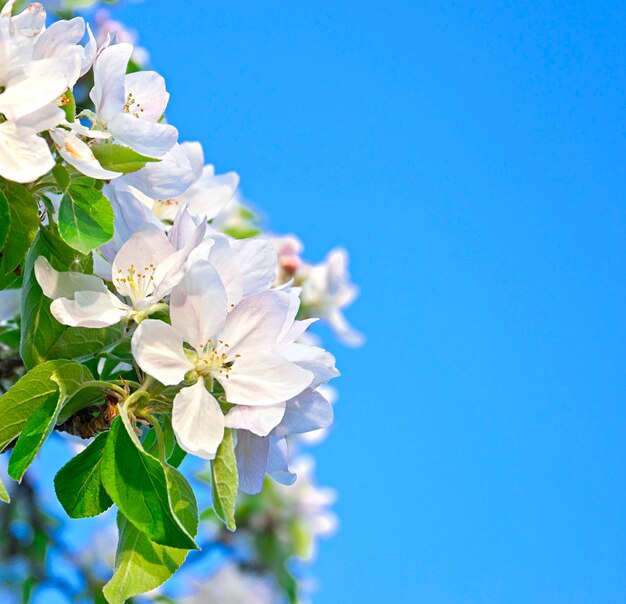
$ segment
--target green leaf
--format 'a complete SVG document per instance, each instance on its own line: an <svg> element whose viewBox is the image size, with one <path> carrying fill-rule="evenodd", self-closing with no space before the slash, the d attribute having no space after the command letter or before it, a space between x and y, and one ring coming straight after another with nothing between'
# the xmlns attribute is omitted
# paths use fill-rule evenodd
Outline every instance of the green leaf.
<svg viewBox="0 0 626 604"><path fill-rule="evenodd" d="M104 456L101 475L104 486L111 499L117 504L120 510L138 529L146 534L149 539L161 545L183 549L197 549L193 539L175 515L169 495L165 467L154 457L144 451L134 432L123 408L120 408L120 416L113 421Z"/></svg>
<svg viewBox="0 0 626 604"><path fill-rule="evenodd" d="M187 555L188 551L155 544L121 514L117 516L120 535L116 557L115 571L113 577L103 590L108 601L113 604L122 603L128 598L156 588L170 578L183 563ZM167 487L174 513L180 522L190 535L196 536L198 528L198 511L194 493L186 479L175 469L165 466Z"/></svg>
<svg viewBox="0 0 626 604"><path fill-rule="evenodd" d="M107 510L113 503L103 487L101 477L101 464L109 432L102 432L90 443L88 447L63 466L56 475L54 481L55 491L60 502L70 518L83 518L96 516Z"/></svg>
<svg viewBox="0 0 626 604"><path fill-rule="evenodd" d="M109 201L102 193L91 187L72 183L60 202L58 221L60 234L64 241L78 251L85 254L110 240L114 233L114 214Z"/></svg>
<svg viewBox="0 0 626 604"><path fill-rule="evenodd" d="M24 268L24 281L22 291L21 331L20 354L28 370L47 360L61 358L72 358L79 361L84 361L119 341L122 337L123 329L120 325L96 329L68 327L57 322L50 312L50 300L44 296L34 274L33 266L36 258L42 255L47 258L55 269L63 271L70 270L91 273L92 265L91 256L83 256L65 244L52 229L41 228L29 253Z"/></svg>
<svg viewBox="0 0 626 604"><path fill-rule="evenodd" d="M92 150L96 158L104 168L113 171L120 172L125 174L134 172L144 167L146 163L161 161L158 159L152 158L142 155L131 149L122 145L107 143L92 146Z"/></svg>
<svg viewBox="0 0 626 604"><path fill-rule="evenodd" d="M61 98L61 105L64 112L65 112L66 120L71 123L75 122L76 105L74 96L72 90L68 88Z"/></svg>
<svg viewBox="0 0 626 604"><path fill-rule="evenodd" d="M139 530L120 513L118 517L119 540L117 549L114 575L104 588L103 592L109 604L123 604L130 597L144 593L159 586L169 579L183 563L188 554L187 550L173 548L157 544L149 540L145 534Z"/></svg>
<svg viewBox="0 0 626 604"><path fill-rule="evenodd" d="M30 192L23 186L13 183L7 183L7 194L6 198L10 211L10 220L4 248L0 265L0 274L6 275L14 271L19 266L26 255L39 227L39 215L37 202Z"/></svg>
<svg viewBox="0 0 626 604"><path fill-rule="evenodd" d="M51 379L56 370L69 361L57 360L44 363L34 368L18 380L0 399L0 416L2 420L0 424L0 450L13 440L22 430L28 419L40 406L50 399L57 400L59 392L59 385Z"/></svg>
<svg viewBox="0 0 626 604"><path fill-rule="evenodd" d="M10 221L10 208L7 199L4 194L0 190L0 250L2 250L4 246L9 231Z"/></svg>
<svg viewBox="0 0 626 604"><path fill-rule="evenodd" d="M28 418L13 449L8 467L8 473L15 480L20 481L41 447L53 430L60 412L65 402L80 386L84 382L92 379L91 373L84 367L75 362L68 361L58 366L49 378L58 385L57 396L49 396Z"/></svg>
<svg viewBox="0 0 626 604"><path fill-rule="evenodd" d="M10 497L8 492L1 478L0 480L0 500L6 503L10 503Z"/></svg>
<svg viewBox="0 0 626 604"><path fill-rule="evenodd" d="M215 458L211 463L211 477L214 509L221 521L232 531L236 530L235 515L235 509L238 486L238 477L236 459L235 455L233 434L231 429L226 429L223 440L218 448Z"/></svg>

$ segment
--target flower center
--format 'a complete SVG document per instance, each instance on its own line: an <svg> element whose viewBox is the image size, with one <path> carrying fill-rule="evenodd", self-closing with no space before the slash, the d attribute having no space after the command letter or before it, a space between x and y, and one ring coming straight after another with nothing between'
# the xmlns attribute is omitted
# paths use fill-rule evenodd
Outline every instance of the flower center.
<svg viewBox="0 0 626 604"><path fill-rule="evenodd" d="M138 103L132 93L128 93L126 101L123 107L123 111L129 113L137 118L140 118L140 113L144 112L144 108L142 108L140 103Z"/></svg>
<svg viewBox="0 0 626 604"><path fill-rule="evenodd" d="M130 298L134 307L137 302L146 298L155 291L154 279L154 275L156 268L154 264L145 267L143 272L137 271L133 263L126 270L118 269L118 274L115 280L118 291L122 294Z"/></svg>
<svg viewBox="0 0 626 604"><path fill-rule="evenodd" d="M223 351L229 346L221 339L215 344L212 339L209 339L195 359L195 369L200 376L205 377L224 377L228 379L236 359L241 356L238 354L234 355L235 361Z"/></svg>

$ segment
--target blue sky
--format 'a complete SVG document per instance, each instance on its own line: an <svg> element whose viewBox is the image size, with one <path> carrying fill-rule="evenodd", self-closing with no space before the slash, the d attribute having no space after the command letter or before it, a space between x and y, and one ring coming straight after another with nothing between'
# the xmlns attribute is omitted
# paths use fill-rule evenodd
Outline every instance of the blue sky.
<svg viewBox="0 0 626 604"><path fill-rule="evenodd" d="M625 133L626 10L618 2L473 2L199 1L176 3L150 0L115 13L135 27L172 93L168 115L185 140L199 139L216 168L240 172L243 192L265 212L274 231L298 233L311 260L320 260L333 245L346 245L352 256L352 274L363 290L349 317L369 337L367 346L356 351L334 346L342 373L334 434L317 452L320 482L339 489L340 534L322 546L316 572L321 583L318 604L403 602L454 603L617 603L626 600L626 420L625 391L626 256Z"/></svg>

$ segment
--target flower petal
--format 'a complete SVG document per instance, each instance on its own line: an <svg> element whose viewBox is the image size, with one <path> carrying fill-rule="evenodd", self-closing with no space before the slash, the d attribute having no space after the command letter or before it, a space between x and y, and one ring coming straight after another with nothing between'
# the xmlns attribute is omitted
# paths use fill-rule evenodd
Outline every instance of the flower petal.
<svg viewBox="0 0 626 604"><path fill-rule="evenodd" d="M214 219L232 198L239 184L239 177L235 172L231 172L221 175L215 175L213 166L209 165L204 167L202 174L188 189L180 198L186 203L191 214L198 216L204 216L208 219Z"/></svg>
<svg viewBox="0 0 626 604"><path fill-rule="evenodd" d="M301 434L328 427L333 423L333 410L332 406L322 395L319 391L309 389L287 402L285 413L280 424L273 429L272 436L282 437L294 434Z"/></svg>
<svg viewBox="0 0 626 604"><path fill-rule="evenodd" d="M163 116L170 96L166 90L164 78L159 74L153 71L138 71L138 72L127 74L125 80L125 90L128 95L132 94L134 104L129 109L131 113L136 111L140 114L140 119L156 122Z"/></svg>
<svg viewBox="0 0 626 604"><path fill-rule="evenodd" d="M279 425L285 413L286 403L282 402L277 404L261 407L254 407L239 405L234 406L227 414L225 418L225 425L230 428L245 429L259 436L266 436L275 428Z"/></svg>
<svg viewBox="0 0 626 604"><path fill-rule="evenodd" d="M270 288L276 277L277 267L277 256L275 247L272 241L268 239L245 239L232 241L231 246L237 263L240 268L242 283L242 295L246 296Z"/></svg>
<svg viewBox="0 0 626 604"><path fill-rule="evenodd" d="M270 443L270 437L259 437L246 430L237 430L237 443L235 449L239 479L239 487L244 493L253 494L260 492L262 489L268 458Z"/></svg>
<svg viewBox="0 0 626 604"><path fill-rule="evenodd" d="M290 485L294 483L297 477L295 473L291 472L288 467L289 453L288 443L285 438L277 439L271 438L271 444L268 457L267 472L273 479L282 484L286 485Z"/></svg>
<svg viewBox="0 0 626 604"><path fill-rule="evenodd" d="M161 158L177 143L178 133L176 128L168 124L152 122L124 112L114 116L108 123L108 130L115 138L137 152L149 157Z"/></svg>
<svg viewBox="0 0 626 604"><path fill-rule="evenodd" d="M0 176L19 183L27 183L35 180L46 173L54 167L54 162L46 141L34 133L31 129L18 127L14 122L7 121L0 124Z"/></svg>
<svg viewBox="0 0 626 604"><path fill-rule="evenodd" d="M203 380L199 380L195 385L183 388L176 396L173 401L172 424L179 446L189 453L205 459L213 459L224 434L224 416L218 402L207 390Z"/></svg>
<svg viewBox="0 0 626 604"><path fill-rule="evenodd" d="M34 263L34 270L36 278L43 292L47 297L52 299L63 298L73 299L76 292L81 291L91 291L104 293L108 293L108 290L102 279L95 276L76 272L64 272L56 271L45 256L39 256Z"/></svg>
<svg viewBox="0 0 626 604"><path fill-rule="evenodd" d="M93 66L94 85L89 95L95 106L99 118L106 122L122 111L126 97L125 86L126 68L133 51L132 45L127 43L120 43L108 47L101 51Z"/></svg>
<svg viewBox="0 0 626 604"><path fill-rule="evenodd" d="M113 325L117 323L129 314L132 309L124 304L111 292L81 291L75 293L73 301L67 298L56 298L51 304L50 309L52 314L60 323L75 327L98 328Z"/></svg>
<svg viewBox="0 0 626 604"><path fill-rule="evenodd" d="M226 374L215 375L225 390L227 401L234 404L254 406L261 406L286 401L296 396L308 387L313 378L313 374L309 371L295 365L277 353L265 352L245 352L241 357L236 359L230 371Z"/></svg>
<svg viewBox="0 0 626 604"><path fill-rule="evenodd" d="M335 357L323 348L304 344L294 343L280 351L285 357L299 366L308 370L314 374L314 379L310 387L315 388L320 385L326 383L331 379L339 376L340 374L335 365Z"/></svg>
<svg viewBox="0 0 626 604"><path fill-rule="evenodd" d="M185 355L183 348L183 338L173 327L161 321L150 319L141 322L134 334L131 343L133 356L142 370L159 380L163 385L175 385L183 381L185 374L194 367Z"/></svg>
<svg viewBox="0 0 626 604"><path fill-rule="evenodd" d="M209 339L217 334L223 326L227 313L227 303L226 292L218 274L208 262L199 262L192 265L178 285L172 291L170 301L171 321L174 328L183 336L184 340L199 350L203 348Z"/></svg>

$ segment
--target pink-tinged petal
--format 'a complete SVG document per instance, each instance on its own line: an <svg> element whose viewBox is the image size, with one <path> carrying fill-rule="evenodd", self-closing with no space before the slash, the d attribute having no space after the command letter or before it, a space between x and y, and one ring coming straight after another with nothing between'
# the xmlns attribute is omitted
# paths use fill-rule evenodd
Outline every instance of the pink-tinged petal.
<svg viewBox="0 0 626 604"><path fill-rule="evenodd" d="M224 434L224 416L218 402L207 390L203 380L199 380L194 386L182 388L173 400L172 423L178 444L187 452L205 459L213 459Z"/></svg>
<svg viewBox="0 0 626 604"><path fill-rule="evenodd" d="M244 297L270 288L276 277L277 267L277 256L275 247L272 241L268 239L245 239L232 241L231 246L237 263L240 268L242 283L242 293Z"/></svg>
<svg viewBox="0 0 626 604"><path fill-rule="evenodd" d="M42 4L38 3L33 3L28 6L21 12L11 19L11 25L18 31L21 36L34 39L38 36L45 25L46 13Z"/></svg>
<svg viewBox="0 0 626 604"><path fill-rule="evenodd" d="M34 270L36 278L43 292L47 297L52 299L63 298L73 299L76 292L81 291L91 291L103 293L108 293L108 289L101 279L93 275L88 275L76 272L60 272L55 270L45 256L39 256L34 263Z"/></svg>
<svg viewBox="0 0 626 604"><path fill-rule="evenodd" d="M207 344L208 339L213 337L222 329L227 313L227 301L225 289L215 269L207 262L200 262L191 266L181 281L172 291L170 299L170 313L172 325L183 337L185 341L200 350Z"/></svg>
<svg viewBox="0 0 626 604"><path fill-rule="evenodd" d="M131 309L125 305L110 292L105 293L93 291L81 291L75 293L73 301L67 298L59 298L52 301L50 308L52 315L62 324L75 327L98 328L114 325L130 314Z"/></svg>
<svg viewBox="0 0 626 604"><path fill-rule="evenodd" d="M125 86L127 95L131 94L134 104L129 107L129 113L136 113L142 119L154 122L158 121L164 113L170 96L166 90L164 78L154 71L140 71L126 75Z"/></svg>
<svg viewBox="0 0 626 604"><path fill-rule="evenodd" d="M177 128L168 124L152 122L138 118L128 113L123 112L114 116L108 123L108 130L115 138L137 152L152 158L162 158L176 143L178 136Z"/></svg>
<svg viewBox="0 0 626 604"><path fill-rule="evenodd" d="M100 52L94 64L93 70L94 78L94 85L90 93L90 97L94 104L99 118L107 122L122 111L126 100L125 81L127 65L133 51L132 45L127 43L120 43L113 46L109 46Z"/></svg>
<svg viewBox="0 0 626 604"><path fill-rule="evenodd" d="M78 138L73 132L60 128L53 128L49 132L55 147L63 158L71 165L87 176L98 179L109 180L116 178L122 175L121 173L108 170L102 167L100 163L95 157L90 147Z"/></svg>
<svg viewBox="0 0 626 604"><path fill-rule="evenodd" d="M230 371L215 376L224 388L228 402L239 405L262 406L289 400L304 391L310 384L314 375L309 371L297 366L278 354L269 352L246 352L236 359Z"/></svg>
<svg viewBox="0 0 626 604"><path fill-rule="evenodd" d="M237 443L235 449L239 479L239 488L244 492L250 494L256 494L262 490L268 459L270 444L270 438L257 436L245 430L239 430L237 433Z"/></svg>
<svg viewBox="0 0 626 604"><path fill-rule="evenodd" d="M197 176L192 160L188 154L189 149L184 145L175 144L163 157L161 161L148 163L141 169L124 177L125 181L152 199L159 200L177 207L176 200L171 199L183 193L196 180Z"/></svg>
<svg viewBox="0 0 626 604"><path fill-rule="evenodd" d="M214 219L232 198L239 184L239 177L235 172L231 172L221 175L215 175L213 166L208 165L204 168L201 176L189 188L180 198L186 203L190 213L199 216L204 216L208 219Z"/></svg>
<svg viewBox="0 0 626 604"><path fill-rule="evenodd" d="M247 430L258 436L266 436L275 428L279 425L285 413L286 403L278 403L278 404L261 407L252 407L240 405L234 406L227 414L225 418L225 422L226 427Z"/></svg>
<svg viewBox="0 0 626 604"><path fill-rule="evenodd" d="M282 484L286 485L290 485L294 483L297 477L295 473L291 472L288 467L289 455L288 443L285 438L279 439L272 438L268 457L267 472L273 479Z"/></svg>
<svg viewBox="0 0 626 604"><path fill-rule="evenodd" d="M26 183L31 182L44 175L54 167L54 161L45 140L35 134L30 129L17 127L13 122L0 123L0 176L12 181L20 183Z"/></svg>
<svg viewBox="0 0 626 604"><path fill-rule="evenodd" d="M230 345L229 352L231 354L260 350L272 350L276 344L290 307L290 296L284 292L266 291L246 297L230 312L221 338Z"/></svg>
<svg viewBox="0 0 626 604"><path fill-rule="evenodd" d="M285 358L310 371L314 374L314 378L311 387L315 388L320 385L326 383L331 379L339 376L340 374L335 365L336 361L334 356L323 348L304 344L295 343L280 351L285 357Z"/></svg>
<svg viewBox="0 0 626 604"><path fill-rule="evenodd" d="M294 434L301 434L328 427L332 424L334 414L332 406L322 395L319 391L309 389L287 402L285 413L280 424L275 427L272 432L272 436L282 437Z"/></svg>
<svg viewBox="0 0 626 604"><path fill-rule="evenodd" d="M131 343L133 355L141 369L158 380L165 385L176 385L183 381L185 374L195 367L186 357L183 347L183 338L173 327L161 321L150 319L141 322L134 334Z"/></svg>

